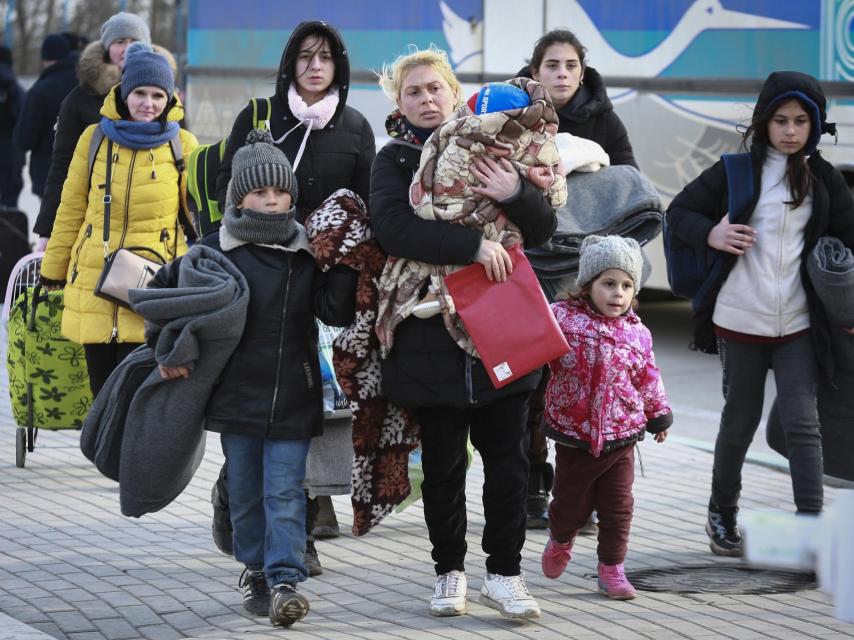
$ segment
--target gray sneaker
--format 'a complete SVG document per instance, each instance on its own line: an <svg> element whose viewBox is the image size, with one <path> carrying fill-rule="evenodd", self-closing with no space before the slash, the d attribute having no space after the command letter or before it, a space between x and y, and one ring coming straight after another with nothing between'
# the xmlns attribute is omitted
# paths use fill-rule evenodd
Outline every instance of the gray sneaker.
<svg viewBox="0 0 854 640"><path fill-rule="evenodd" d="M294 623L302 619L308 614L310 607L307 599L302 594L298 593L295 586L285 583L280 583L273 586L270 596L269 616L271 624L275 626L289 627Z"/></svg>
<svg viewBox="0 0 854 640"><path fill-rule="evenodd" d="M430 613L435 616L452 616L461 615L466 612L466 604L467 582L465 573L457 570L453 570L437 577L433 596L430 602Z"/></svg>
<svg viewBox="0 0 854 640"><path fill-rule="evenodd" d="M480 602L485 605L498 610L503 616L511 618L540 618L540 607L528 590L523 575L505 576L497 574L492 574L487 572L484 578L480 598Z"/></svg>

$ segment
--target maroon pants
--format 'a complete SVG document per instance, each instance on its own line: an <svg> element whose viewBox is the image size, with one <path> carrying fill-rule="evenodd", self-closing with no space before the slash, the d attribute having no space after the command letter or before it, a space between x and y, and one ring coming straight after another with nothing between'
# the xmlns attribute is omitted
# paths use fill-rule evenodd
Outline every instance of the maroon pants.
<svg viewBox="0 0 854 640"><path fill-rule="evenodd" d="M608 453L595 457L585 450L559 444L556 447L556 463L553 496L549 509L549 527L552 538L559 542L572 541L581 527L586 524L591 514L595 509L599 520L598 546L597 550L599 561L607 565L621 564L625 559L633 510L634 445L622 447Z"/></svg>

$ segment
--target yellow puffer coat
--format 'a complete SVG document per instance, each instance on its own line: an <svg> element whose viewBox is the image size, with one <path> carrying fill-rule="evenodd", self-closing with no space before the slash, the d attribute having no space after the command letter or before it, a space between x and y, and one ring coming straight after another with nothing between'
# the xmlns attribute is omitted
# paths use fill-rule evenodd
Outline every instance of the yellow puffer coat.
<svg viewBox="0 0 854 640"><path fill-rule="evenodd" d="M48 280L66 281L62 333L69 339L82 344L117 342L144 343L144 327L142 318L131 311L94 295L94 288L104 266L105 250L103 241L104 211L103 194L106 174L107 140L101 142L93 167L90 187L88 172L88 151L96 125L90 125L78 140L62 193L61 201L41 269L41 275ZM144 246L155 250L168 261L186 252L187 244L178 222L179 198L186 203L186 172L179 179L169 142L152 149L135 150L113 143L109 253L122 246ZM101 114L113 120L122 119L115 106L118 87L114 87L105 99ZM181 129L180 138L184 159L198 143L193 134ZM168 113L168 121L180 121L185 113L178 100Z"/></svg>

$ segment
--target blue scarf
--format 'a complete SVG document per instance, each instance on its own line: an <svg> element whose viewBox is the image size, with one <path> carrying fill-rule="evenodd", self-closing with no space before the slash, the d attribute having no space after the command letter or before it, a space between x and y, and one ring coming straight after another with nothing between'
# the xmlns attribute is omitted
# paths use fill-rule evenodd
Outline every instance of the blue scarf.
<svg viewBox="0 0 854 640"><path fill-rule="evenodd" d="M167 142L178 134L180 128L178 122L167 122L164 130L161 122L140 122L124 120L112 120L106 117L102 117L100 125L106 136L114 142L128 148L135 149L150 149L158 147Z"/></svg>

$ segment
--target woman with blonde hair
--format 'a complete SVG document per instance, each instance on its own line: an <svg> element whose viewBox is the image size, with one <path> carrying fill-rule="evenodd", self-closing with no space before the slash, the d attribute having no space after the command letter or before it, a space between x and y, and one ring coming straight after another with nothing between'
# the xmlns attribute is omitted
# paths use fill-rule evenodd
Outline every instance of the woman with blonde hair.
<svg viewBox="0 0 854 640"><path fill-rule="evenodd" d="M382 363L383 391L393 403L410 410L420 427L424 480L421 489L437 578L430 608L432 615L447 616L465 614L467 585L464 562L466 551L466 444L469 437L483 460L485 475L483 494L485 523L482 542L487 559L480 600L510 618L537 618L541 610L527 588L520 569L521 551L525 538L525 505L528 464L525 452L525 415L528 397L539 381L539 370L496 391L492 385L481 360L460 348L445 328L442 315L423 318L409 315L393 328L393 346ZM504 281L513 266L503 244L485 238L482 230L417 216L410 205L409 190L425 141L461 105L461 88L443 51L433 48L404 55L382 70L380 85L396 106L385 123L391 141L377 153L371 173L371 219L376 238L390 256L437 265L482 264L490 280ZM473 160L470 169L480 184L470 187L475 193L493 199L520 231L525 244L533 247L549 238L556 224L555 213L543 194L508 163L481 156Z"/></svg>

